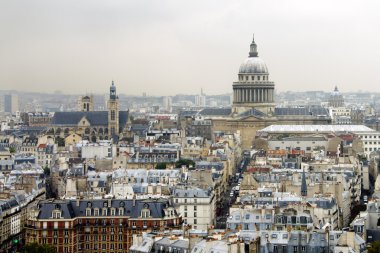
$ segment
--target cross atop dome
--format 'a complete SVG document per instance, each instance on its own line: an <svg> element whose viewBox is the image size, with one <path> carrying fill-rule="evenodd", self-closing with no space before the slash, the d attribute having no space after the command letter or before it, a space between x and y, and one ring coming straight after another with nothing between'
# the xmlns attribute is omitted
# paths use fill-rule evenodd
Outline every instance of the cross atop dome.
<svg viewBox="0 0 380 253"><path fill-rule="evenodd" d="M253 34L253 39L251 45L250 43L250 48L249 57L256 57L258 56L257 45L254 40L254 36Z"/></svg>

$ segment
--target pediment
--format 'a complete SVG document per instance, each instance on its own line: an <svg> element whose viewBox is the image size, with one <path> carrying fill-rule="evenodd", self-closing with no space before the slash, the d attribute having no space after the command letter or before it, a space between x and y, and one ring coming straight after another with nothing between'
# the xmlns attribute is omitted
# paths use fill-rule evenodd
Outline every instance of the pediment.
<svg viewBox="0 0 380 253"><path fill-rule="evenodd" d="M248 116L244 116L240 118L240 121L245 121L249 122L256 121L261 121L265 120L263 118L252 115Z"/></svg>
<svg viewBox="0 0 380 253"><path fill-rule="evenodd" d="M83 116L79 122L78 121L78 126L81 127L86 127L91 126L91 125L90 121L85 117L87 116Z"/></svg>

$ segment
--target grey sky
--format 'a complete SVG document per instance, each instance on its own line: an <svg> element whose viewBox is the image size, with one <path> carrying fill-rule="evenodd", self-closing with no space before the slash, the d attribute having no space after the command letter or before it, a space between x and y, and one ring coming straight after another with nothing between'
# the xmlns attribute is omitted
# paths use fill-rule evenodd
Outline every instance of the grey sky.
<svg viewBox="0 0 380 253"><path fill-rule="evenodd" d="M109 83L114 79L120 92L125 94L172 95L179 93L198 93L202 87L206 94L220 94L232 91L232 82L236 80L239 66L247 56L253 32L258 45L259 55L265 60L277 90L332 90L336 84L343 91L372 90L380 92L380 17L380 1L315 0L210 1L206 0L194 1L143 1L72 0L58 1L5 0L0 2L0 90L9 89L50 92L60 90L66 93L102 93L108 90Z"/></svg>

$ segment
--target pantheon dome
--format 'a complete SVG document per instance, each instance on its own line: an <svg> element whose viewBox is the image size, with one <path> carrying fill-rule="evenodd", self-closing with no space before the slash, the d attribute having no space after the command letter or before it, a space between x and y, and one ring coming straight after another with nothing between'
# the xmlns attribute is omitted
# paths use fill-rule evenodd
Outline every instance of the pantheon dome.
<svg viewBox="0 0 380 253"><path fill-rule="evenodd" d="M267 114L273 113L275 104L274 103L274 82L269 81L269 74L268 69L264 61L258 56L257 45L253 39L252 43L250 45L249 57L240 65L238 76L238 81L233 83L233 113L240 114L250 110L255 109Z"/></svg>
<svg viewBox="0 0 380 253"><path fill-rule="evenodd" d="M268 74L268 70L266 65L265 63L261 58L257 57L249 57L242 63L239 69L239 74Z"/></svg>

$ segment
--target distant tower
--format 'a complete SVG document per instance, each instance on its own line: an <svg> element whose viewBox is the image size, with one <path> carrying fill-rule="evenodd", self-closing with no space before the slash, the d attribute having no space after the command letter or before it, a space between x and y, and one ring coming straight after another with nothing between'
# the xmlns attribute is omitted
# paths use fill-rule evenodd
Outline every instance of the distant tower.
<svg viewBox="0 0 380 253"><path fill-rule="evenodd" d="M168 96L164 97L163 98L163 109L168 112L172 112L172 97Z"/></svg>
<svg viewBox="0 0 380 253"><path fill-rule="evenodd" d="M328 104L330 108L331 107L343 107L344 105L344 100L343 96L339 91L336 85L335 88L333 92L331 93Z"/></svg>
<svg viewBox="0 0 380 253"><path fill-rule="evenodd" d="M301 191L301 196L306 197L307 195L307 190L306 177L305 172L303 169L302 176Z"/></svg>
<svg viewBox="0 0 380 253"><path fill-rule="evenodd" d="M88 96L88 95L84 96L81 96L79 99L78 107L79 111L83 111L87 112L90 111L94 111L94 100L93 95Z"/></svg>
<svg viewBox="0 0 380 253"><path fill-rule="evenodd" d="M114 85L114 81L112 81L112 85L110 87L110 96L107 104L108 112L108 127L110 135L111 140L112 136L120 134L119 133L119 101L118 97L116 93L116 86Z"/></svg>
<svg viewBox="0 0 380 253"><path fill-rule="evenodd" d="M199 107L205 107L206 105L206 97L203 92L203 90L202 88L200 94L195 96L195 105Z"/></svg>
<svg viewBox="0 0 380 253"><path fill-rule="evenodd" d="M19 110L19 106L18 95L16 94L6 94L8 95L4 95L4 112L14 113Z"/></svg>

